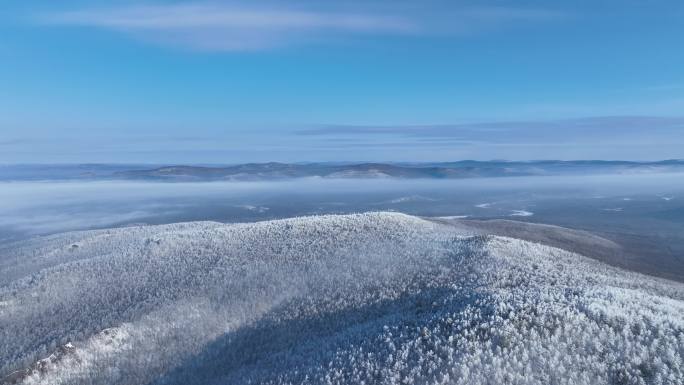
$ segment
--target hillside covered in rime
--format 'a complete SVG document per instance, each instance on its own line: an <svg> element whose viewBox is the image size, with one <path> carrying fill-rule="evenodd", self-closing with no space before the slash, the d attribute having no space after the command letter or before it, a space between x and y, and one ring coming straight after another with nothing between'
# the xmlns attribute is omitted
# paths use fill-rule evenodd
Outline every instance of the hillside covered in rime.
<svg viewBox="0 0 684 385"><path fill-rule="evenodd" d="M305 217L248 224L201 222L65 233L0 246L0 379L7 384L572 384L684 384L684 285L620 270L570 252L511 238L465 234L453 226L395 213L370 213L354 215Z"/></svg>

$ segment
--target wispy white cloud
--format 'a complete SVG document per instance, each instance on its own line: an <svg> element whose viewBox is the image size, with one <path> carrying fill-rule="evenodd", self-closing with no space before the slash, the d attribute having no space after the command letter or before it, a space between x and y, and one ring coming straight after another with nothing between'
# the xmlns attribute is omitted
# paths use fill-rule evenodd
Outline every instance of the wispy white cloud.
<svg viewBox="0 0 684 385"><path fill-rule="evenodd" d="M269 8L239 5L199 4L175 4L171 5L138 6L118 8L81 10L56 13L43 17L44 21L56 24L93 27L129 33L140 39L204 50L257 50L281 46L300 41L316 41L327 35L386 34L410 34L417 33L418 26L408 19L398 16L357 13L347 13L281 8Z"/></svg>
<svg viewBox="0 0 684 385"><path fill-rule="evenodd" d="M433 138L457 138L461 140L507 141L529 138L546 142L549 137L558 138L578 137L587 140L592 140L599 136L616 140L615 135L626 137L660 137L659 135L669 138L684 129L684 117L640 116L599 116L585 118L527 121L504 121L469 123L432 125L336 125L320 126L298 131L302 135L337 135L382 135Z"/></svg>
<svg viewBox="0 0 684 385"><path fill-rule="evenodd" d="M502 7L477 7L459 8L449 7L439 14L422 12L418 9L398 6L393 8L371 8L367 6L343 7L319 7L302 3L298 6L242 4L234 3L177 3L161 5L129 6L106 8L93 8L50 13L39 18L41 22L56 25L84 26L126 33L142 40L194 49L227 51L260 50L289 45L368 35L387 36L442 34L461 35L470 34L512 23L521 23L553 20L563 16L560 12L537 9L525 9Z"/></svg>
<svg viewBox="0 0 684 385"><path fill-rule="evenodd" d="M327 138L338 141L339 145L357 153L365 148L388 149L385 143L406 143L404 154L418 151L429 152L433 157L440 152L450 152L452 158L478 158L485 154L490 154L487 159L548 159L552 158L571 159L664 159L681 157L680 149L684 142L681 134L684 129L684 117L628 116L608 116L540 121L508 121L431 125L366 125L339 125L312 127L298 132L302 137ZM423 146L416 146L419 139L430 140ZM356 142L343 142L354 138Z"/></svg>

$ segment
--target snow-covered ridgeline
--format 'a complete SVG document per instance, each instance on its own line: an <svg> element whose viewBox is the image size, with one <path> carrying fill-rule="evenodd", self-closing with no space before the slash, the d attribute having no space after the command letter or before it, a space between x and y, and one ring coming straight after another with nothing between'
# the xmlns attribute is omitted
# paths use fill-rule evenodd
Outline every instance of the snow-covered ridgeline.
<svg viewBox="0 0 684 385"><path fill-rule="evenodd" d="M509 238L463 236L449 226L395 213L373 213L343 216L324 216L235 225L205 222L81 232L41 238L5 247L0 267L10 277L0 291L0 376L27 367L70 341L75 350L43 369L14 376L25 383L65 384L222 383L446 383L669 383L684 380L684 288L677 284L615 269L569 252Z"/></svg>

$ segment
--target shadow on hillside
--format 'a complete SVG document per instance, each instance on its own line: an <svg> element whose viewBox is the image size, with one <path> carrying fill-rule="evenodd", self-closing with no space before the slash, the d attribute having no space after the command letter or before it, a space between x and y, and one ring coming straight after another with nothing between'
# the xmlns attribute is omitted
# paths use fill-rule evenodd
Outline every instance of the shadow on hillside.
<svg viewBox="0 0 684 385"><path fill-rule="evenodd" d="M301 382L306 374L324 369L323 365L333 361L337 352L359 346L382 335L385 325L402 329L404 335L417 334L418 326L429 324L464 308L484 296L475 294L473 289L461 289L473 294L467 298L452 289L439 287L419 290L414 293L406 293L393 300L385 300L367 306L317 314L301 314L288 320L278 321L277 317L292 313L292 309L302 310L301 303L294 301L284 304L253 324L228 333L208 345L205 349L158 380L154 384L178 384L245 383L256 382L295 373L294 383ZM381 362L385 358L379 357L375 357Z"/></svg>

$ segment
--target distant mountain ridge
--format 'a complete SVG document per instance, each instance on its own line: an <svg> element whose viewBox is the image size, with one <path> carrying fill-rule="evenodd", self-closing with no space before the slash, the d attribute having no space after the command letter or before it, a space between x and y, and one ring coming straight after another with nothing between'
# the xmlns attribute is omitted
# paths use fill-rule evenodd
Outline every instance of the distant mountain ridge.
<svg viewBox="0 0 684 385"><path fill-rule="evenodd" d="M492 177L601 174L663 172L684 172L684 160L668 160L649 162L581 160L571 161L545 160L537 161L484 161L464 160L451 162L425 163L283 163L274 162L241 164L222 166L194 165L113 165L101 164L79 165L14 165L0 166L0 180L80 180L103 179L176 181L258 180L274 180L311 177L332 178L354 178L447 179Z"/></svg>

